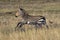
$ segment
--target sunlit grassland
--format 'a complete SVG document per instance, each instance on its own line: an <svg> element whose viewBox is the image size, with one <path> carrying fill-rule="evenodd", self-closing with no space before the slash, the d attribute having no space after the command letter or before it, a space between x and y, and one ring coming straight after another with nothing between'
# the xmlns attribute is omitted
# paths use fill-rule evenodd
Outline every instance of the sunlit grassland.
<svg viewBox="0 0 60 40"><path fill-rule="evenodd" d="M0 9L0 12L2 12L3 14L2 16L0 16L0 40L60 40L60 3L45 3L45 4L42 4L41 5L39 3L30 4L29 2L28 4L20 4L22 8L24 8L29 14L31 14L31 15L42 15L46 17L47 23L49 27L49 29L46 28L46 26L43 26L42 30L41 28L37 30L35 30L34 26L31 26L31 25L25 25L23 26L23 29L25 29L25 31L22 31L20 30L20 31L17 30L17 31L15 31L15 28L18 22L21 20L21 17L17 17L16 19L15 15L12 15L13 13L12 14L4 14L5 12L11 12L12 11L13 12L13 11L17 11L18 8L18 5L12 6L11 8L8 8L8 7L7 8ZM52 21L52 23L50 23ZM14 8L14 7L16 7ZM0 14L1 15L1 13ZM15 14L15 13L14 14Z"/></svg>
<svg viewBox="0 0 60 40"><path fill-rule="evenodd" d="M19 31L20 32L16 31L17 32L14 31L11 33L12 32L8 33L3 33L5 34L1 33L0 34L0 40L60 40L60 28L57 29L55 28L51 29L48 30L46 29L41 29L37 30L37 31L33 29L34 30L28 30L24 32L23 30L23 32Z"/></svg>

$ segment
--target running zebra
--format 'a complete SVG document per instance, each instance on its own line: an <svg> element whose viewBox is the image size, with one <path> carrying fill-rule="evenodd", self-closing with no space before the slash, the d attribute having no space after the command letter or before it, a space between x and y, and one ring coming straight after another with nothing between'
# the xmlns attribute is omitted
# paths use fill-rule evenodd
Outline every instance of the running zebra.
<svg viewBox="0 0 60 40"><path fill-rule="evenodd" d="M36 28L42 27L42 25L46 25L47 29L48 27L46 24L46 18L43 16L34 16L27 14L25 10L21 8L19 8L16 14L16 17L21 16L22 17L22 21L21 21L17 24L16 28L20 28L24 25L26 24L31 25L35 25L35 29Z"/></svg>

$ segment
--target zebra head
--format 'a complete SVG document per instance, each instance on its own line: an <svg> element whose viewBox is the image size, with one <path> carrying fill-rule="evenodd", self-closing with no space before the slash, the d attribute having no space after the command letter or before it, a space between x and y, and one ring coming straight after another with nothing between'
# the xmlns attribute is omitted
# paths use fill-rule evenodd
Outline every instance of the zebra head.
<svg viewBox="0 0 60 40"><path fill-rule="evenodd" d="M24 16L25 14L25 10L21 8L19 8L16 13L15 15L16 17L20 16Z"/></svg>

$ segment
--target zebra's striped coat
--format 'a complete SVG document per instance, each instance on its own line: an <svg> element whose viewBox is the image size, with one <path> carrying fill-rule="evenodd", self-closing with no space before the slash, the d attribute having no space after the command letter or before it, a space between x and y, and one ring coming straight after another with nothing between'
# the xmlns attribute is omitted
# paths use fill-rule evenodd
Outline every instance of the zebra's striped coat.
<svg viewBox="0 0 60 40"><path fill-rule="evenodd" d="M21 8L20 7L17 13L16 12L16 17L19 16L21 16L23 21L19 22L17 25L18 28L20 28L25 24L35 25L37 28L38 26L41 27L42 25L46 25L47 27L46 22L46 18L43 16L34 16L27 14L25 10ZM17 14L18 14L18 15L17 16Z"/></svg>

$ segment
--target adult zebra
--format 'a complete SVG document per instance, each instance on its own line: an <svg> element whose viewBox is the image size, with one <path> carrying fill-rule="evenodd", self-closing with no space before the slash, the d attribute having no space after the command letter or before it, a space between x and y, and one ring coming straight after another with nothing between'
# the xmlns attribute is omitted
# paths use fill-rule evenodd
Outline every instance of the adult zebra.
<svg viewBox="0 0 60 40"><path fill-rule="evenodd" d="M23 21L21 21L17 24L16 28L21 28L24 24L35 25L35 29L36 28L42 27L42 25L46 25L47 29L48 27L46 23L46 18L43 16L34 16L27 14L25 10L21 8L19 8L16 14L16 17L21 16Z"/></svg>

